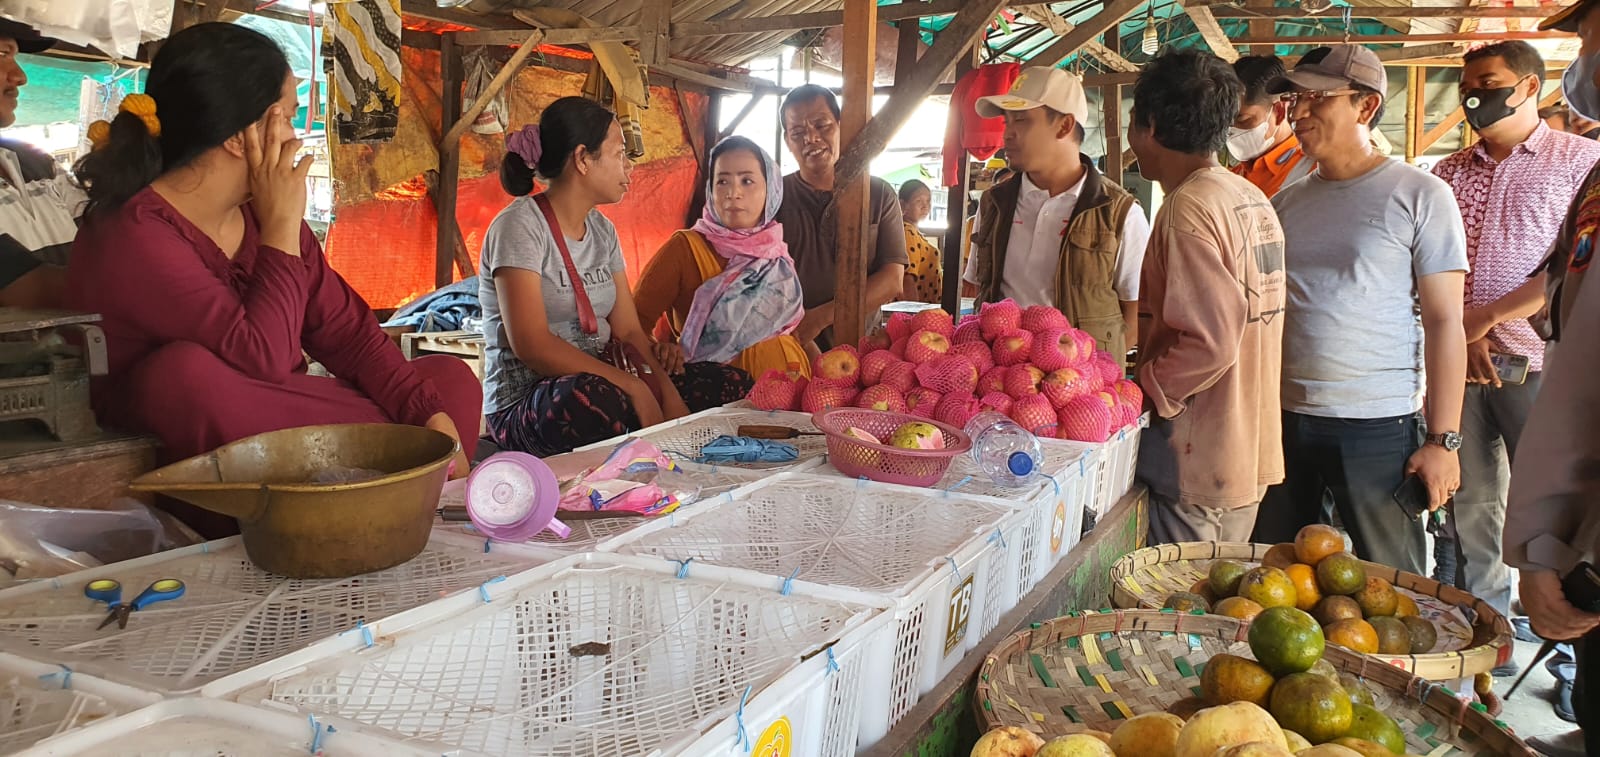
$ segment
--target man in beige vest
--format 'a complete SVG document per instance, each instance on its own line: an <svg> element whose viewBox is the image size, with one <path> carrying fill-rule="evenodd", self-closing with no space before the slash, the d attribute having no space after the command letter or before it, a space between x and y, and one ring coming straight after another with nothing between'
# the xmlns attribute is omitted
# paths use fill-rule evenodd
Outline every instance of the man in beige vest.
<svg viewBox="0 0 1600 757"><path fill-rule="evenodd" d="M1106 180L1080 151L1088 109L1081 80L1063 70L1045 67L1026 68L1007 94L978 99L975 107L980 116L1005 118L1004 144L1008 161L1019 173L987 191L980 202L971 255L963 277L981 303L1011 298L1022 306L1051 305L1062 311L1073 325L1094 335L1099 346L1121 360L1136 340L1140 272L1150 227L1142 210L1129 192Z"/></svg>

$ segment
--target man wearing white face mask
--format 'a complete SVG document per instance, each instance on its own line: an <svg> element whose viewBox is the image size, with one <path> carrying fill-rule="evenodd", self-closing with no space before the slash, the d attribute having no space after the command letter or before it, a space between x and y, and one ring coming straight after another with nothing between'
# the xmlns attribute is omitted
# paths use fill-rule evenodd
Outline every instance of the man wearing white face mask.
<svg viewBox="0 0 1600 757"><path fill-rule="evenodd" d="M1268 92L1268 85L1283 77L1287 71L1277 56L1246 56L1238 59L1232 67L1244 86L1239 112L1228 132L1227 148L1236 163L1231 170L1254 184L1270 198L1283 187L1309 174L1316 165L1302 149L1288 119L1287 106L1279 97Z"/></svg>
<svg viewBox="0 0 1600 757"><path fill-rule="evenodd" d="M1503 614L1509 613L1512 590L1511 574L1502 561L1500 537L1504 524L1506 475L1499 471L1515 456L1522 429L1541 384L1544 345L1526 319L1544 307L1543 281L1527 277L1545 256L1559 233L1567 206L1600 154L1600 143L1553 130L1539 118L1537 102L1546 67L1537 51L1524 41L1506 41L1467 52L1461 72L1460 94L1467 121L1481 140L1439 162L1433 172L1451 185L1465 225L1470 274L1466 277L1464 323L1468 345L1467 386L1462 416L1461 485L1448 512L1456 534L1457 585L1486 600ZM1528 373L1502 381L1495 361L1527 360ZM1515 663L1495 669L1496 676L1515 675Z"/></svg>

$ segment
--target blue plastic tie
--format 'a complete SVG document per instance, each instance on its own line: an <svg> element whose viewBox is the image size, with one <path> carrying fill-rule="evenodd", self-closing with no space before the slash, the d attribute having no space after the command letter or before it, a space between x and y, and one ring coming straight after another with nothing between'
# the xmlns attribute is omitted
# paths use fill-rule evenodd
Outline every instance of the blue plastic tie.
<svg viewBox="0 0 1600 757"><path fill-rule="evenodd" d="M1080 476L1086 475L1086 471L1085 456L1081 456L1078 460L1079 464L1079 470Z"/></svg>
<svg viewBox="0 0 1600 757"><path fill-rule="evenodd" d="M52 578L51 581L52 588L59 591L62 587L58 578Z"/></svg>
<svg viewBox="0 0 1600 757"><path fill-rule="evenodd" d="M837 661L832 646L831 646L826 649L827 663L827 671L829 675L840 670L840 666Z"/></svg>
<svg viewBox="0 0 1600 757"><path fill-rule="evenodd" d="M694 558L691 557L684 560L670 560L679 566L675 576L679 579L685 579L688 577L689 567Z"/></svg>
<svg viewBox="0 0 1600 757"><path fill-rule="evenodd" d="M957 563L952 557L948 556L945 559L949 564L958 582L961 580L961 574Z"/></svg>
<svg viewBox="0 0 1600 757"><path fill-rule="evenodd" d="M751 685L747 685L744 689L736 715L737 732L736 739L736 745L744 747L745 752L749 753L753 747L748 737L745 724L743 718L745 707L752 689Z"/></svg>
<svg viewBox="0 0 1600 757"><path fill-rule="evenodd" d="M491 550L491 546L492 540L487 538L486 538L484 542L483 549L483 553L488 554Z"/></svg>
<svg viewBox="0 0 1600 757"><path fill-rule="evenodd" d="M308 715L308 721L312 728L312 738L308 750L311 755L318 755L321 751L323 737L327 734L336 733L336 729L331 725L324 726L318 722L314 715Z"/></svg>
<svg viewBox="0 0 1600 757"><path fill-rule="evenodd" d="M1119 431L1119 436L1118 438L1119 442L1125 440L1127 436L1127 431L1125 427Z"/></svg>
<svg viewBox="0 0 1600 757"><path fill-rule="evenodd" d="M486 581L479 586L480 597L484 603L489 603L491 600L488 590L488 585L496 583L506 581L506 576L501 575Z"/></svg>
<svg viewBox="0 0 1600 757"><path fill-rule="evenodd" d="M1061 485L1054 475L1047 476L1047 479L1053 484L1056 496L1062 496L1062 489Z"/></svg>
<svg viewBox="0 0 1600 757"><path fill-rule="evenodd" d="M869 481L868 477L863 475L857 477L857 489L864 489Z"/></svg>
<svg viewBox="0 0 1600 757"><path fill-rule="evenodd" d="M201 546L202 554L209 554L209 542L203 542Z"/></svg>
<svg viewBox="0 0 1600 757"><path fill-rule="evenodd" d="M68 666L59 664L60 671L38 676L38 679L42 682L47 682L59 678L61 679L61 689L66 690L71 688L71 679L73 672Z"/></svg>
<svg viewBox="0 0 1600 757"><path fill-rule="evenodd" d="M947 494L952 491L959 489L973 480L973 475L967 475L944 490Z"/></svg>
<svg viewBox="0 0 1600 757"><path fill-rule="evenodd" d="M369 648L374 645L374 636L370 627L365 626L364 621L358 620L355 630L360 633L364 646Z"/></svg>
<svg viewBox="0 0 1600 757"><path fill-rule="evenodd" d="M1002 549L1008 549L1008 545L1000 529L996 527L993 534L989 537L988 541L992 543L998 542Z"/></svg>
<svg viewBox="0 0 1600 757"><path fill-rule="evenodd" d="M470 523L462 524L462 528L466 531L475 532L477 531L476 527Z"/></svg>
<svg viewBox="0 0 1600 757"><path fill-rule="evenodd" d="M784 581L780 593L781 595L786 596L790 595L793 587L793 583L801 569L798 566Z"/></svg>

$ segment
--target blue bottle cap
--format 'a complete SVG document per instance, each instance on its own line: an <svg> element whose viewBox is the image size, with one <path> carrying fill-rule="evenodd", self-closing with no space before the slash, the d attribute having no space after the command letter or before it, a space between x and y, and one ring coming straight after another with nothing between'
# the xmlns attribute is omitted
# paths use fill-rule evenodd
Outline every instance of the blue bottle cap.
<svg viewBox="0 0 1600 757"><path fill-rule="evenodd" d="M1018 451L1011 454L1007 462L1007 466L1010 472L1017 476L1026 476L1032 473L1034 469L1034 462L1031 456L1023 452Z"/></svg>

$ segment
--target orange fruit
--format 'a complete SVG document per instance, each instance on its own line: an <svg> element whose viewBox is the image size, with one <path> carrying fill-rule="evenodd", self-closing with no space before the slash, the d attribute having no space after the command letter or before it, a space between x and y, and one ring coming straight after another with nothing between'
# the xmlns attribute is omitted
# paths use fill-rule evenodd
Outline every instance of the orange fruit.
<svg viewBox="0 0 1600 757"><path fill-rule="evenodd" d="M1163 609L1170 609L1182 613L1189 613L1197 611L1208 614L1211 610L1211 604L1201 596L1188 592L1175 592L1168 597L1164 603Z"/></svg>
<svg viewBox="0 0 1600 757"><path fill-rule="evenodd" d="M1398 601L1395 613L1395 617L1415 617L1420 615L1418 607L1415 601L1406 592L1397 590Z"/></svg>
<svg viewBox="0 0 1600 757"><path fill-rule="evenodd" d="M1218 599L1211 588L1208 578L1201 576L1188 590L1189 592L1197 595L1205 599L1209 604L1214 605Z"/></svg>
<svg viewBox="0 0 1600 757"><path fill-rule="evenodd" d="M1321 598L1312 613L1321 625L1328 626L1341 620L1352 619L1361 620L1362 616L1360 607L1354 600L1348 597L1339 595L1332 595Z"/></svg>
<svg viewBox="0 0 1600 757"><path fill-rule="evenodd" d="M1322 559L1345 550L1345 542L1342 534L1331 526L1320 524L1311 524L1302 528L1295 537L1294 545L1297 561L1309 565L1316 566Z"/></svg>
<svg viewBox="0 0 1600 757"><path fill-rule="evenodd" d="M1396 591L1387 580L1376 577L1368 577L1364 588L1354 594L1353 597L1361 607L1365 617L1394 616L1398 607L1398 596Z"/></svg>
<svg viewBox="0 0 1600 757"><path fill-rule="evenodd" d="M1376 654L1379 650L1379 637L1375 628L1365 620L1349 618L1328 625L1324 630L1328 643L1339 645L1353 651L1365 654Z"/></svg>
<svg viewBox="0 0 1600 757"><path fill-rule="evenodd" d="M1280 543L1270 548L1263 557L1262 562L1264 566L1284 569L1297 561L1293 543Z"/></svg>
<svg viewBox="0 0 1600 757"><path fill-rule="evenodd" d="M1250 568L1240 561L1228 559L1221 559L1213 562L1208 571L1208 576L1211 588L1218 598L1222 598L1236 595L1240 580Z"/></svg>
<svg viewBox="0 0 1600 757"><path fill-rule="evenodd" d="M1246 701L1265 708L1275 680L1267 670L1255 661L1229 654L1220 654L1212 657L1207 663L1201 675L1201 687L1202 697L1211 707L1240 701Z"/></svg>
<svg viewBox="0 0 1600 757"><path fill-rule="evenodd" d="M1390 655L1404 655L1411 653L1412 643L1411 633L1406 624L1399 619L1389 616L1379 616L1368 619L1368 623L1377 631L1379 653Z"/></svg>
<svg viewBox="0 0 1600 757"><path fill-rule="evenodd" d="M1283 569L1295 588L1296 607L1307 612L1311 612L1322 598L1321 593L1317 585L1315 570L1312 566L1301 563L1294 563Z"/></svg>
<svg viewBox="0 0 1600 757"><path fill-rule="evenodd" d="M1251 570L1244 575L1238 586L1237 596L1254 601L1263 607L1294 607L1297 603L1296 589L1284 571L1273 567L1261 566Z"/></svg>
<svg viewBox="0 0 1600 757"><path fill-rule="evenodd" d="M1353 555L1347 552L1339 552L1325 557L1315 565L1319 590L1325 595L1352 595L1362 590L1366 585L1366 570L1364 564Z"/></svg>
<svg viewBox="0 0 1600 757"><path fill-rule="evenodd" d="M1235 618L1248 622L1254 619L1264 608L1259 604L1249 599L1235 596L1226 598L1216 603L1211 613Z"/></svg>

